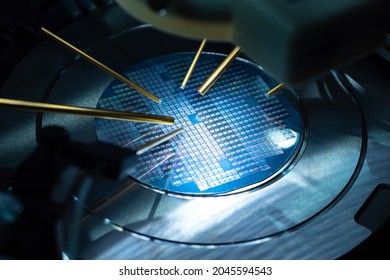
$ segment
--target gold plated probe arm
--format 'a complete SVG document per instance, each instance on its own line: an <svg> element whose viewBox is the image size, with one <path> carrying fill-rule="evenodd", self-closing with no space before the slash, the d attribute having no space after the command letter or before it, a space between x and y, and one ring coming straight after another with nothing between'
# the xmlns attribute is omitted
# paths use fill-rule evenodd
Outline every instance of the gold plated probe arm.
<svg viewBox="0 0 390 280"><path fill-rule="evenodd" d="M161 100L156 96L143 88L137 84L131 81L120 74L99 61L77 48L73 45L43 27L41 27L42 32L53 39L66 47L75 53L79 55L88 61L101 69L105 71L117 79L121 81L137 91L150 99L158 103L161 103Z"/></svg>
<svg viewBox="0 0 390 280"><path fill-rule="evenodd" d="M198 92L202 95L206 94L208 90L212 87L217 80L224 72L230 65L240 53L241 49L239 46L238 46L233 49L233 50L221 63L212 73L204 82L198 89Z"/></svg>
<svg viewBox="0 0 390 280"><path fill-rule="evenodd" d="M105 110L92 108L71 106L55 104L36 102L19 100L0 98L0 107L5 108L9 108L14 109L41 112L46 112L68 114L88 116L99 118L121 120L137 122L146 122L151 123L166 124L170 125L174 123L174 118L169 116L164 116L147 114L128 112L117 111L111 110Z"/></svg>

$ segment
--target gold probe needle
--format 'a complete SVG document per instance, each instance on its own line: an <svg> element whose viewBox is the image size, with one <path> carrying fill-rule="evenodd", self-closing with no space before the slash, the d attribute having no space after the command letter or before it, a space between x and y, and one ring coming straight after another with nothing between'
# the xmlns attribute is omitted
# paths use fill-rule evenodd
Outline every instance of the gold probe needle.
<svg viewBox="0 0 390 280"><path fill-rule="evenodd" d="M223 73L240 53L240 48L238 45L222 62L214 71L204 82L198 89L198 92L202 95L204 95L212 86Z"/></svg>
<svg viewBox="0 0 390 280"><path fill-rule="evenodd" d="M284 85L284 83L281 83L279 84L273 88L268 91L267 94L269 96L273 95L275 93L281 89Z"/></svg>
<svg viewBox="0 0 390 280"><path fill-rule="evenodd" d="M96 108L79 107L64 105L44 103L11 99L0 98L0 107L31 111L44 112L58 113L80 115L89 116L99 118L122 120L128 121L141 122L155 123L164 124L174 124L174 117L155 115L138 113L109 110L95 109Z"/></svg>
<svg viewBox="0 0 390 280"><path fill-rule="evenodd" d="M170 133L156 139L150 141L145 144L136 150L136 155L141 155L156 146L184 132L184 128L180 128Z"/></svg>
<svg viewBox="0 0 390 280"><path fill-rule="evenodd" d="M187 84L190 77L199 59L201 52L202 52L207 40L208 39L203 39L197 52L187 72L180 88L183 90Z"/></svg>
<svg viewBox="0 0 390 280"><path fill-rule="evenodd" d="M157 130L158 129L154 129L150 130L133 139L128 142L125 144L120 147L125 147L145 137L151 133Z"/></svg>
<svg viewBox="0 0 390 280"><path fill-rule="evenodd" d="M138 181L140 179L152 171L156 168L161 165L165 162L171 158L176 155L176 153L172 153L170 154L165 158L159 162L147 171L141 175L137 177Z"/></svg>
<svg viewBox="0 0 390 280"><path fill-rule="evenodd" d="M58 42L62 44L91 63L100 68L119 80L136 90L140 93L154 101L161 104L161 100L156 96L151 93L123 76L117 72L95 59L66 41L43 27L40 29L47 35Z"/></svg>

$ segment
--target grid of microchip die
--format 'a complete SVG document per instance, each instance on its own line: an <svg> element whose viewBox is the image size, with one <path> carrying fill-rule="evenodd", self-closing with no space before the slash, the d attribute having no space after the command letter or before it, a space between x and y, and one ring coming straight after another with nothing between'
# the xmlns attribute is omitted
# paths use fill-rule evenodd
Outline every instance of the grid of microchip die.
<svg viewBox="0 0 390 280"><path fill-rule="evenodd" d="M256 175L260 179L264 179L273 173L267 159L286 153L276 143L296 137L286 125L284 119L291 117L289 113L276 97L269 97L265 94L269 88L263 79L261 69L255 70L253 65L242 60L236 60L205 96L201 96L196 90L221 61L224 57L217 55L203 54L185 90L180 90L181 83L193 56L189 54L175 54L139 64L126 72L127 77L158 96L162 99L162 103L158 104L142 96L125 85L115 81L104 91L98 104L100 108L174 116L175 122L174 126L96 119L96 129L99 140L134 149L147 142L181 127L186 130L183 134L155 148L139 158L138 175L147 184L162 189L185 193L210 192L215 189L225 192L245 186L249 181L244 179ZM282 165L290 155L286 154ZM143 135L139 140L133 141Z"/></svg>

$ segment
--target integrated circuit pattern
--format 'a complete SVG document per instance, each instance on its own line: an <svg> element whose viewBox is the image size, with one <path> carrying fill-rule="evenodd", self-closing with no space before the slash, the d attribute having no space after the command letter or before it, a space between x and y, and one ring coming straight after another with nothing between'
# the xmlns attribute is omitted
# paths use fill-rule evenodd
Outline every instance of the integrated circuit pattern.
<svg viewBox="0 0 390 280"><path fill-rule="evenodd" d="M137 177L146 184L152 187L177 193L195 195L220 194L263 182L283 168L299 146L299 139L304 124L296 106L286 97L289 93L285 90L274 96L266 96L267 91L276 83L256 65L243 59L237 59L208 92L205 96L201 96L196 90L200 85L223 59L222 55L207 53L202 54L195 70L185 89L181 91L180 86L193 57L194 53L179 53L171 55L155 58L132 67L124 74L130 79L162 99L162 103L158 104L144 97L132 89L118 81L113 81L102 94L98 104L98 108L173 116L176 123L172 126L158 125L110 120L96 119L96 132L99 140L134 149L149 141L181 127L185 129L184 133L166 143L162 144L140 157Z"/></svg>

